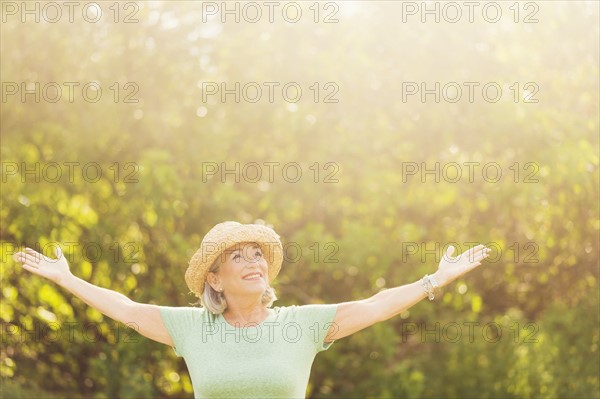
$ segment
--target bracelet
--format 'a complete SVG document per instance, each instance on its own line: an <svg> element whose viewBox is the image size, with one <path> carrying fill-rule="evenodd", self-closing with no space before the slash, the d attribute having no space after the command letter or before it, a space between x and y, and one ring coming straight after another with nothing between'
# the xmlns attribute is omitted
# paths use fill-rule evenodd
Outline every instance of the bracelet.
<svg viewBox="0 0 600 399"><path fill-rule="evenodd" d="M431 300L432 291L431 290L429 287L428 280L427 282L426 277L423 277L420 281L423 288L426 294L429 298Z"/></svg>
<svg viewBox="0 0 600 399"><path fill-rule="evenodd" d="M439 285L433 276L431 276L426 274L421 280L421 284L430 301L434 300L436 295L440 296L439 295L440 289Z"/></svg>

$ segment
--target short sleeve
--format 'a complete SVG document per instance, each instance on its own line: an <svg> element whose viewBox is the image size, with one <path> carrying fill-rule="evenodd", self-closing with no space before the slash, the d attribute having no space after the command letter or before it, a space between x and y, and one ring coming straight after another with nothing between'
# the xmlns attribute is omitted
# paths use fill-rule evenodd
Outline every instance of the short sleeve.
<svg viewBox="0 0 600 399"><path fill-rule="evenodd" d="M330 327L333 325L335 316L337 311L338 304L311 304L297 307L297 317L302 324L308 327L311 333L311 338L315 347L316 352L326 351L335 341L332 341L326 344L324 342Z"/></svg>
<svg viewBox="0 0 600 399"><path fill-rule="evenodd" d="M159 306L160 313L164 324L172 339L173 343L173 350L178 357L182 357L184 353L186 339L193 330L194 322L194 316L195 312L201 311L201 308L187 307L179 307Z"/></svg>

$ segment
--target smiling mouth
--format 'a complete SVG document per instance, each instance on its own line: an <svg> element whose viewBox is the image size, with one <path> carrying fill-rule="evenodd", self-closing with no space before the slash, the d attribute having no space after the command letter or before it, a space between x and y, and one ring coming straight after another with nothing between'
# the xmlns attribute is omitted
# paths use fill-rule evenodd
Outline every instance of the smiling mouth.
<svg viewBox="0 0 600 399"><path fill-rule="evenodd" d="M258 273L252 273L254 274L246 275L248 276L242 278L243 280L252 281L256 281L262 279L262 275Z"/></svg>

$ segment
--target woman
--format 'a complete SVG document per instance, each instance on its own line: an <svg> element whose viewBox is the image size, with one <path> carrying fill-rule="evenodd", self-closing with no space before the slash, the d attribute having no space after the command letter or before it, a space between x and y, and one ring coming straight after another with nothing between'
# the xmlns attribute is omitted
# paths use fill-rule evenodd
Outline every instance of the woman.
<svg viewBox="0 0 600 399"><path fill-rule="evenodd" d="M439 295L439 289L480 264L491 250L480 244L455 258L451 257L454 248L450 246L434 274L413 283L380 292L370 298L337 304L315 304L271 308L276 296L270 284L278 274L283 260L283 251L279 236L271 229L262 225L225 222L216 225L204 237L200 247L190 261L185 276L186 284L200 300L202 307L171 307L137 303L116 292L92 285L72 275L59 247L56 251L57 260L48 258L29 248L14 255L15 260L23 263L23 269L52 280L107 316L134 327L144 336L173 347L177 356L184 357L189 371L196 397L304 397L312 364L316 354L329 348L333 342L400 313L426 297L432 300Z"/></svg>

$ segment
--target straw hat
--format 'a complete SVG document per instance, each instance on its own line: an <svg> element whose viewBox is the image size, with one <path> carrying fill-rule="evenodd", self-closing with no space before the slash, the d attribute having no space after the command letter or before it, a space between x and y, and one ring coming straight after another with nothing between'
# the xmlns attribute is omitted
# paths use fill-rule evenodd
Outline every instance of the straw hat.
<svg viewBox="0 0 600 399"><path fill-rule="evenodd" d="M259 245L268 264L268 271L269 283L271 283L280 271L283 258L283 250L279 235L272 229L266 226L257 224L242 224L232 221L227 221L216 225L205 235L199 248L191 259L185 274L185 281L189 288L197 297L201 297L205 287L206 278L210 267L220 254L230 247L243 242L255 242Z"/></svg>

